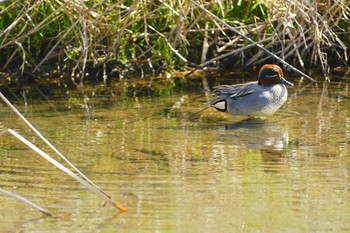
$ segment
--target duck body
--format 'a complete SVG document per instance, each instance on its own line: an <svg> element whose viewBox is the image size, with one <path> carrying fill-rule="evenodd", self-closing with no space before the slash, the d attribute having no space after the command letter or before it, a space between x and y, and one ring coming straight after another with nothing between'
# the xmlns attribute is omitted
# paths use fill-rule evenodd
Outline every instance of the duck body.
<svg viewBox="0 0 350 233"><path fill-rule="evenodd" d="M258 81L235 85L223 85L214 87L214 94L218 96L218 98L208 103L208 105L220 111L227 112L233 115L240 115L254 117L265 117L273 114L286 102L288 95L287 89L284 85L294 85L283 78L283 71L279 66L271 64L267 64L260 69Z"/></svg>

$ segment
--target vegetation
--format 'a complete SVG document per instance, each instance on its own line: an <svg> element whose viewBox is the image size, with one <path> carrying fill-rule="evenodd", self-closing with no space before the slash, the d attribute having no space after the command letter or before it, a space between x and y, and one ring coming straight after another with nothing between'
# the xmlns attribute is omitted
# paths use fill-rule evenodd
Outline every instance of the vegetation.
<svg viewBox="0 0 350 233"><path fill-rule="evenodd" d="M70 78L78 85L86 79L97 81L115 78L122 79L136 74L142 77L147 74L157 75L165 71L186 70L188 66L196 66L210 59L230 52L232 55L209 65L215 68L228 68L247 67L271 61L270 57L261 50L210 17L188 0L158 0L124 1L112 0L98 1L38 0L34 1L6 0L0 2L0 67L3 73L10 74L14 77L28 78L33 77ZM217 16L283 59L300 68L309 67L321 67L325 77L329 75L332 67L339 66L347 69L350 40L349 32L350 24L349 19L350 15L349 0L276 1L266 0L203 1L199 2Z"/></svg>

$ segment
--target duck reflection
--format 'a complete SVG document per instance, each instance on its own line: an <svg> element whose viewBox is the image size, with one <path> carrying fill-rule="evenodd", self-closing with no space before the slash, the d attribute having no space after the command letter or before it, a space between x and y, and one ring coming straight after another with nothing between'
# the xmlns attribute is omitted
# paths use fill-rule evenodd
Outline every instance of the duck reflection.
<svg viewBox="0 0 350 233"><path fill-rule="evenodd" d="M278 157L283 155L288 145L289 140L288 135L288 131L286 127L278 122L272 122L267 120L257 119L247 119L231 124L226 125L222 127L225 130L223 135L221 135L220 140L222 140L226 143L242 148L250 149L261 150L264 159L271 161L279 158Z"/></svg>

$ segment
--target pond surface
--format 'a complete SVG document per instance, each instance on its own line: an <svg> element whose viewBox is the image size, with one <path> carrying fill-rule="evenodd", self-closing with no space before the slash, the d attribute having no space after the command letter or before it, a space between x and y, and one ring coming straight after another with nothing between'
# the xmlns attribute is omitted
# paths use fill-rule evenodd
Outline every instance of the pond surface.
<svg viewBox="0 0 350 233"><path fill-rule="evenodd" d="M204 94L199 92L185 92L167 97L149 97L129 98L107 95L98 98L90 97L85 108L83 98L67 99L64 94L49 96L50 101L29 98L26 108L19 98L15 105L39 131L82 171L118 203L128 208L128 212L122 215L114 208L53 166L10 135L6 134L0 137L0 187L22 196L49 211L54 217L46 217L35 210L14 199L0 194L0 232L350 232L350 102L347 81L324 84L301 83L288 89L290 94L287 103L273 116L264 120L235 117L210 109L200 112L207 100ZM14 129L58 160L64 163L2 103L0 110L2 125Z"/></svg>

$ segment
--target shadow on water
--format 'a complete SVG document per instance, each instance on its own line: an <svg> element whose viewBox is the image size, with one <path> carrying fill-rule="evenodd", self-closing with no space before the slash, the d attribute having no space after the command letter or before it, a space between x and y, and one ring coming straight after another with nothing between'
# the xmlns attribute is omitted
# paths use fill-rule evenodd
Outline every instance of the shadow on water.
<svg viewBox="0 0 350 233"><path fill-rule="evenodd" d="M229 144L236 148L254 150L260 151L263 161L268 162L279 162L281 158L287 153L286 149L287 149L289 141L289 136L287 127L281 123L277 122L272 122L268 120L264 119L249 118L235 123L215 127L215 130L221 130L224 132L220 135L219 140L223 141L225 144Z"/></svg>
<svg viewBox="0 0 350 233"><path fill-rule="evenodd" d="M272 122L267 120L257 119L247 119L234 123L225 125L225 134L223 135L225 138L225 142L229 143L233 145L245 147L247 149L255 149L259 150L266 149L270 149L279 150L286 149L288 144L288 131L286 127L282 124L278 122Z"/></svg>
<svg viewBox="0 0 350 233"><path fill-rule="evenodd" d="M218 132L219 138L216 140L222 141L227 144L241 148L250 149L260 150L264 149L281 150L286 149L288 145L288 129L283 123L272 121L268 119L254 118L248 118L232 123L228 123L208 125L192 126L182 126L160 127L157 129L162 130L172 128L172 129L194 131L209 131Z"/></svg>

